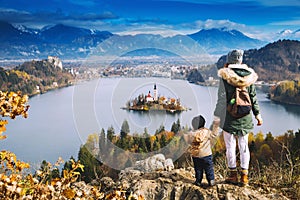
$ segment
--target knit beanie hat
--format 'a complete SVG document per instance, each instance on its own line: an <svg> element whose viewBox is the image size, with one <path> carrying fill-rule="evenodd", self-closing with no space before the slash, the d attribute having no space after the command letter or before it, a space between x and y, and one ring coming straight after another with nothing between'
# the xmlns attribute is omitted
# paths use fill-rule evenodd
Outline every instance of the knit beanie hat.
<svg viewBox="0 0 300 200"><path fill-rule="evenodd" d="M232 50L234 51L230 51L227 55L227 63L230 64L241 64L243 60L243 55L244 51L242 50Z"/></svg>
<svg viewBox="0 0 300 200"><path fill-rule="evenodd" d="M203 116L200 115L195 117L192 119L192 125L193 129L197 130L198 129L204 127L205 123L205 120Z"/></svg>

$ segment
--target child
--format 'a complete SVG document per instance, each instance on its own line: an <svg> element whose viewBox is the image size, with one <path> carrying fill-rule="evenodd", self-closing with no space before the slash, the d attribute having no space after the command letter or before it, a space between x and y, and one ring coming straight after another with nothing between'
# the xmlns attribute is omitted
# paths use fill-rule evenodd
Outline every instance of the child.
<svg viewBox="0 0 300 200"><path fill-rule="evenodd" d="M195 117L192 120L192 126L194 130L191 132L190 136L193 136L193 139L188 151L191 155L193 160L196 180L194 184L198 186L201 186L201 184L203 176L203 172L205 171L207 181L208 181L209 186L214 186L215 184L214 169L213 167L212 156L211 144L213 139L217 136L218 132L218 125L216 124L213 125L212 131L204 127L205 125L205 120L203 116L200 115Z"/></svg>

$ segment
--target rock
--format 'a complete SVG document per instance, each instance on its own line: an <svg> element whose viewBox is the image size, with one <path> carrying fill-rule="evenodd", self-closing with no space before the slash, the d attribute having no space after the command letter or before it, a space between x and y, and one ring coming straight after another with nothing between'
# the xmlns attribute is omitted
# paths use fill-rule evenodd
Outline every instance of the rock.
<svg viewBox="0 0 300 200"><path fill-rule="evenodd" d="M108 177L104 177L100 179L101 190L105 192L106 192L114 188L115 182L111 179L113 178Z"/></svg>
<svg viewBox="0 0 300 200"><path fill-rule="evenodd" d="M123 189L127 190L129 189L131 193L139 195L148 200L165 199L163 200L198 199L210 199L243 200L251 200L249 199L258 200L270 200L275 198L279 200L286 200L287 198L282 195L278 193L266 194L259 191L254 187L242 187L223 183L221 180L217 180L217 185L213 187L208 187L208 185L205 181L203 187L198 187L193 184L194 180L194 175L190 172L183 169L175 169L171 171L159 171L148 173L137 173L133 170L129 170L124 173L120 181L120 183L126 183L126 189L123 184Z"/></svg>
<svg viewBox="0 0 300 200"><path fill-rule="evenodd" d="M170 159L166 159L165 161L165 165L164 163L165 170L170 171L173 169L174 169L174 165L172 159L168 158Z"/></svg>
<svg viewBox="0 0 300 200"><path fill-rule="evenodd" d="M143 160L137 161L136 162L133 166L132 169L140 170L143 171L147 172L159 170L165 170L169 171L173 169L174 169L174 165L172 159L166 159L164 155L162 154L157 154L153 156Z"/></svg>
<svg viewBox="0 0 300 200"><path fill-rule="evenodd" d="M117 188L121 191L125 191L126 194L131 194L139 197L139 199L152 200L179 200L183 199L190 200L196 200L200 199L207 200L214 199L219 200L223 199L228 200L274 200L272 199L285 200L289 199L276 191L272 190L266 191L268 190L252 185L254 186L241 187L236 185L226 184L224 183L223 179L216 175L216 180L217 186L209 187L207 182L204 177L203 183L203 187L199 187L193 184L195 180L193 168L182 169L184 168L176 169L167 161L161 153L147 159L137 162L135 166L122 170L119 175L119 179L112 188ZM170 166L169 168L165 166Z"/></svg>

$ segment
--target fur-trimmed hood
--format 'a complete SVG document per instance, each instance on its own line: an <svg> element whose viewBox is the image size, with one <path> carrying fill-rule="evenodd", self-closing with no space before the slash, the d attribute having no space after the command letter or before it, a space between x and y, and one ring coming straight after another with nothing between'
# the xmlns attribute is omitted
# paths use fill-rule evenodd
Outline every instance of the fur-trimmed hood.
<svg viewBox="0 0 300 200"><path fill-rule="evenodd" d="M235 86L236 87L247 87L255 83L258 78L258 76L254 70L246 65L247 64L229 64L227 68L223 68L218 70L218 76L225 80L231 85Z"/></svg>

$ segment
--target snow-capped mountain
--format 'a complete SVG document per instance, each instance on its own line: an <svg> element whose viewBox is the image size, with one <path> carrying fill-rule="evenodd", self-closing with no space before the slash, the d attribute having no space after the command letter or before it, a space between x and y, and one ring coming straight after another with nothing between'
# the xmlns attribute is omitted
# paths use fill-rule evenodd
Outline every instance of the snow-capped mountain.
<svg viewBox="0 0 300 200"><path fill-rule="evenodd" d="M279 39L286 39L299 40L300 38L300 29L293 31L289 29L286 29L282 31L277 34Z"/></svg>
<svg viewBox="0 0 300 200"><path fill-rule="evenodd" d="M203 29L196 33L188 35L177 35L170 37L164 37L160 35L148 34L126 35L119 35L113 34L107 31L100 31L68 26L60 24L53 26L48 26L38 30L34 29L30 29L24 26L14 26L5 22L0 22L0 43L2 48L0 48L0 59L21 59L44 58L49 55L72 59L81 58L85 58L92 53L110 55L120 55L141 49L147 49L147 54L150 53L148 49L152 49L157 53L156 49L161 49L179 55L199 54L203 53L208 54L223 54L234 48L248 49L261 47L266 43L256 39L251 38L236 30L230 30L225 28L217 29ZM142 51L137 51L140 55Z"/></svg>
<svg viewBox="0 0 300 200"><path fill-rule="evenodd" d="M63 58L77 58L84 57L89 54L89 50L104 40L112 36L112 33L105 31L93 31L86 29L61 25L62 24L46 27L40 30L29 29L24 26L14 26L5 22L0 22L0 42L1 46L0 51L0 59L20 59L43 58L47 57L48 55L59 56Z"/></svg>
<svg viewBox="0 0 300 200"><path fill-rule="evenodd" d="M262 45L266 44L265 42L255 39L251 38L240 32L236 30L232 30L225 28L216 29L218 28L213 28L211 29L203 29L196 33L188 35L193 39L196 40L199 44L207 48L209 52L211 52L217 54L221 54L233 48L244 49L248 49L261 47Z"/></svg>

